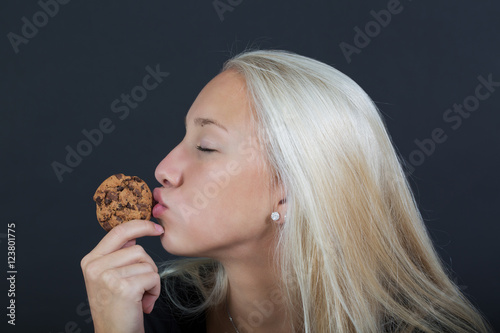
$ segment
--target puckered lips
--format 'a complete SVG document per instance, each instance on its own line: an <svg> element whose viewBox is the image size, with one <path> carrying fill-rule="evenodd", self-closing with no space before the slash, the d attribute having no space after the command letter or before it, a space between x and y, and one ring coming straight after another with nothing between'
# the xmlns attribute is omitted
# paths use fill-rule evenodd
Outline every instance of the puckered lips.
<svg viewBox="0 0 500 333"><path fill-rule="evenodd" d="M161 196L161 188L155 188L153 192L153 206L152 215L156 218L160 218L161 216L168 208Z"/></svg>

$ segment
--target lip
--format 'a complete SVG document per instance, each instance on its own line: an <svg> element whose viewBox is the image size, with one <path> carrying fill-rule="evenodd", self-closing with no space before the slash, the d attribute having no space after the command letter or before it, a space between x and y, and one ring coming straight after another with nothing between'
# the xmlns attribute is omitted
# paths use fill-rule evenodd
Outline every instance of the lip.
<svg viewBox="0 0 500 333"><path fill-rule="evenodd" d="M161 196L161 192L160 194L161 189L156 187L153 191L153 197L157 204L153 207L152 211L152 215L156 218L160 217L168 208Z"/></svg>
<svg viewBox="0 0 500 333"><path fill-rule="evenodd" d="M153 197L155 201L163 206L168 208L168 207L165 203L161 196L161 188L155 188L153 191Z"/></svg>

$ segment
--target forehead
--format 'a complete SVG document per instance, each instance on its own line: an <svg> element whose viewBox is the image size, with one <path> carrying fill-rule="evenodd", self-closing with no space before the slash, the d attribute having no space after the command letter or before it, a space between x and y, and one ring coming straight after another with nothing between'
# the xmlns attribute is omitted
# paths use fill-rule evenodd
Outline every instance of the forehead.
<svg viewBox="0 0 500 333"><path fill-rule="evenodd" d="M213 119L220 123L227 128L230 133L234 131L239 132L246 129L250 121L250 109L246 93L246 85L243 77L234 71L229 70L221 73L211 80L201 91L192 105L186 117L187 122L189 127L195 118L208 118Z"/></svg>

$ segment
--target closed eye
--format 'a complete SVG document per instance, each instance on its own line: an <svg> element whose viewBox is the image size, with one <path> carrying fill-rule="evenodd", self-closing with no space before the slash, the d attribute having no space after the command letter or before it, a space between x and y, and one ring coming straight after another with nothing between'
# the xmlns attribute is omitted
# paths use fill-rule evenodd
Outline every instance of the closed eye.
<svg viewBox="0 0 500 333"><path fill-rule="evenodd" d="M198 145L198 146L195 147L200 151L205 152L214 152L217 150L202 147Z"/></svg>

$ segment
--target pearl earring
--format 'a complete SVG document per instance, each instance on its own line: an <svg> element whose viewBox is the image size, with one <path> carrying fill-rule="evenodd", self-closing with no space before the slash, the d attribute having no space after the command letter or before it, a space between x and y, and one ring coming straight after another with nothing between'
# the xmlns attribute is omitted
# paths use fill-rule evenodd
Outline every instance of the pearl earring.
<svg viewBox="0 0 500 333"><path fill-rule="evenodd" d="M277 212L272 212L271 217L272 220L275 221L279 220L280 216L281 215Z"/></svg>

